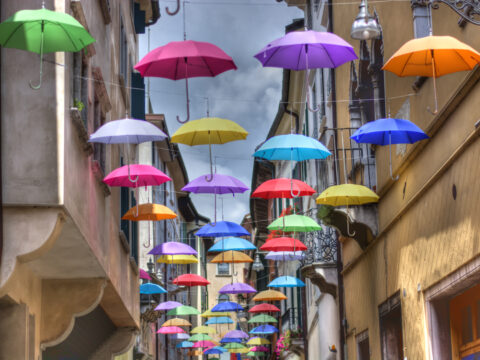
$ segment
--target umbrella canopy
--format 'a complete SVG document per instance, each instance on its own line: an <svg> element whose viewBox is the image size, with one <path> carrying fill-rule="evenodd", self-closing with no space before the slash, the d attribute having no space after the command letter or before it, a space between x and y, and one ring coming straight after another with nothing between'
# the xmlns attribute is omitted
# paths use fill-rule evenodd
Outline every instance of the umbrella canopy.
<svg viewBox="0 0 480 360"><path fill-rule="evenodd" d="M164 288L159 285L151 283L146 283L141 285L140 286L140 294L158 294L167 293L167 292Z"/></svg>
<svg viewBox="0 0 480 360"><path fill-rule="evenodd" d="M248 323L277 323L278 321L272 316L265 314L261 314L259 315L253 316L249 321L248 319Z"/></svg>
<svg viewBox="0 0 480 360"><path fill-rule="evenodd" d="M195 343L187 341L183 341L179 343L174 347L179 348L192 348L194 344Z"/></svg>
<svg viewBox="0 0 480 360"><path fill-rule="evenodd" d="M380 145L399 144L411 144L421 140L430 138L425 133L425 132L412 122L404 119L385 118L370 122L367 123L359 128L351 137L353 139L358 143L364 143Z"/></svg>
<svg viewBox="0 0 480 360"><path fill-rule="evenodd" d="M267 228L270 230L281 230L285 232L303 232L316 231L321 230L321 226L311 218L303 215L286 215L278 218L270 224Z"/></svg>
<svg viewBox="0 0 480 360"><path fill-rule="evenodd" d="M166 242L157 246L151 250L148 254L159 255L197 255L197 251L188 245L184 243L176 242Z"/></svg>
<svg viewBox="0 0 480 360"><path fill-rule="evenodd" d="M232 176L217 174L213 174L213 178L211 181L207 181L211 175L203 175L193 180L183 187L182 191L192 192L196 194L202 193L205 194L228 194L243 193L249 189L244 183Z"/></svg>
<svg viewBox="0 0 480 360"><path fill-rule="evenodd" d="M221 354L228 351L222 347L218 346L219 347L214 347L204 350L203 354L208 355L219 354Z"/></svg>
<svg viewBox="0 0 480 360"><path fill-rule="evenodd" d="M170 334L169 337L173 340L187 340L190 336L189 334L185 333L180 333L176 334Z"/></svg>
<svg viewBox="0 0 480 360"><path fill-rule="evenodd" d="M344 184L332 186L323 191L316 199L316 203L319 204L334 206L344 206L361 205L369 203L376 203L379 199L378 195L368 188L362 185L350 184Z"/></svg>
<svg viewBox="0 0 480 360"><path fill-rule="evenodd" d="M139 275L140 279L151 280L151 278L149 274L144 270L143 269L139 269Z"/></svg>
<svg viewBox="0 0 480 360"><path fill-rule="evenodd" d="M208 249L208 252L218 252L231 250L236 251L256 250L256 247L249 241L242 238L236 237L231 237L223 239L216 242L213 246Z"/></svg>
<svg viewBox="0 0 480 360"><path fill-rule="evenodd" d="M185 333L185 330L177 326L168 326L164 327L161 327L157 332L157 333L164 334L172 334L181 333Z"/></svg>
<svg viewBox="0 0 480 360"><path fill-rule="evenodd" d="M191 264L198 263L198 258L197 258L193 255L161 255L157 260L158 263L171 264Z"/></svg>
<svg viewBox="0 0 480 360"><path fill-rule="evenodd" d="M244 310L242 306L234 302L226 301L227 302L223 302L216 305L211 309L211 312L219 312L238 311L242 311Z"/></svg>
<svg viewBox="0 0 480 360"><path fill-rule="evenodd" d="M212 312L212 309L210 309L201 314L201 316L206 318L219 317L225 317L230 315L230 313L228 312Z"/></svg>
<svg viewBox="0 0 480 360"><path fill-rule="evenodd" d="M278 261L291 261L300 260L304 257L304 253L301 251L281 251L277 252L271 251L265 256L265 259L269 260Z"/></svg>
<svg viewBox="0 0 480 360"><path fill-rule="evenodd" d="M201 276L194 274L184 274L179 276L172 281L174 285L195 286L205 286L209 284L210 284L210 282Z"/></svg>
<svg viewBox="0 0 480 360"><path fill-rule="evenodd" d="M272 281L266 286L271 287L276 287L274 288L286 287L290 288L291 287L305 287L305 283L299 279L291 276L280 276Z"/></svg>
<svg viewBox="0 0 480 360"><path fill-rule="evenodd" d="M158 204L146 203L144 204L140 204L131 208L122 216L122 220L141 221L157 221L162 220L173 219L177 217L177 214L164 205Z"/></svg>
<svg viewBox="0 0 480 360"><path fill-rule="evenodd" d="M207 326L197 326L190 331L191 334L214 334L216 333L215 329L212 328Z"/></svg>
<svg viewBox="0 0 480 360"><path fill-rule="evenodd" d="M184 319L178 318L174 318L168 320L161 325L161 327L172 326L184 326L191 327L192 325L190 322Z"/></svg>
<svg viewBox="0 0 480 360"><path fill-rule="evenodd" d="M296 239L287 237L278 237L280 238L275 238L268 240L265 244L260 247L261 250L266 251L275 251L273 252L282 251L304 251L308 248L300 241Z"/></svg>
<svg viewBox="0 0 480 360"><path fill-rule="evenodd" d="M245 354L249 352L248 348L241 348L239 349L229 349L228 352L234 354Z"/></svg>
<svg viewBox="0 0 480 360"><path fill-rule="evenodd" d="M253 329L248 333L252 334L272 334L278 332L278 330L276 327L266 324L268 325L261 325Z"/></svg>
<svg viewBox="0 0 480 360"><path fill-rule="evenodd" d="M273 199L274 198L292 198L302 196L309 196L314 195L316 191L304 182L296 179L279 178L266 181L259 186L252 194L251 197L254 198Z"/></svg>
<svg viewBox="0 0 480 360"><path fill-rule="evenodd" d="M213 258L210 262L213 263L253 263L253 259L249 256L244 253L237 251L226 251L220 253Z"/></svg>
<svg viewBox="0 0 480 360"><path fill-rule="evenodd" d="M136 164L132 165L126 165L114 170L103 179L103 182L110 186L131 187L153 186L157 186L172 180L172 179L159 170L149 165L143 165ZM132 178L136 178L135 182L131 181Z"/></svg>
<svg viewBox="0 0 480 360"><path fill-rule="evenodd" d="M223 337L220 342L223 343L229 343L233 342L236 343L240 343L242 342L242 338L235 338Z"/></svg>
<svg viewBox="0 0 480 360"><path fill-rule="evenodd" d="M127 118L108 122L100 127L92 134L90 136L89 142L109 144L118 144L123 143L132 144L136 144L153 141L162 141L168 136L156 126L144 120L132 119Z"/></svg>
<svg viewBox="0 0 480 360"><path fill-rule="evenodd" d="M195 233L196 236L203 237L217 237L240 236L249 236L251 235L246 229L239 225L233 222L225 221L219 221L214 224L206 224Z"/></svg>
<svg viewBox="0 0 480 360"><path fill-rule="evenodd" d="M250 313L254 313L275 312L280 312L280 309L274 305L266 303L262 303L254 306L249 310Z"/></svg>
<svg viewBox="0 0 480 360"><path fill-rule="evenodd" d="M267 339L259 337L253 337L246 343L249 345L268 345L272 343Z"/></svg>
<svg viewBox="0 0 480 360"><path fill-rule="evenodd" d="M176 307L167 312L168 317L169 316L188 315L196 315L200 314L200 310L199 312L197 309L190 306L185 305L181 305L183 306Z"/></svg>
<svg viewBox="0 0 480 360"><path fill-rule="evenodd" d="M256 357L265 356L265 353L261 352L256 352L250 351L245 354L246 357Z"/></svg>
<svg viewBox="0 0 480 360"><path fill-rule="evenodd" d="M249 350L255 352L268 352L269 350L269 348L265 346L259 345L260 346L255 346L250 348Z"/></svg>
<svg viewBox="0 0 480 360"><path fill-rule="evenodd" d="M231 283L233 284L228 284L223 286L219 291L220 294L238 294L251 293L255 293L258 291L249 285L244 283Z"/></svg>
<svg viewBox="0 0 480 360"><path fill-rule="evenodd" d="M242 338L240 339L248 338L249 336L248 334L241 330L232 330L228 332L227 332L224 337L227 338Z"/></svg>
<svg viewBox="0 0 480 360"><path fill-rule="evenodd" d="M196 334L192 336L187 340L190 341L209 341L213 338L206 334Z"/></svg>
<svg viewBox="0 0 480 360"><path fill-rule="evenodd" d="M233 342L229 343L228 343L225 345L223 347L228 350L235 349L243 349L247 348L243 345L239 343Z"/></svg>
<svg viewBox="0 0 480 360"><path fill-rule="evenodd" d="M286 160L301 161L313 159L323 159L331 155L330 151L321 143L317 140L303 135L295 134L288 134L275 136L267 140L252 156L262 158L269 160Z"/></svg>
<svg viewBox="0 0 480 360"><path fill-rule="evenodd" d="M222 317L213 317L209 319L209 320L205 322L205 325L211 325L228 324L232 324L233 322L233 321L230 317L224 316L220 316Z"/></svg>
<svg viewBox="0 0 480 360"><path fill-rule="evenodd" d="M203 341L198 341L194 343L193 347L198 348L205 348L214 347L215 345L216 344L211 341L207 340L201 340Z"/></svg>
<svg viewBox="0 0 480 360"><path fill-rule="evenodd" d="M266 290L259 293L254 297L253 296L253 301L277 301L286 300L287 298L284 294L278 291L274 290Z"/></svg>
<svg viewBox="0 0 480 360"><path fill-rule="evenodd" d="M179 302L173 301L167 301L159 304L155 309L157 311L168 311L180 306L182 306L183 305Z"/></svg>

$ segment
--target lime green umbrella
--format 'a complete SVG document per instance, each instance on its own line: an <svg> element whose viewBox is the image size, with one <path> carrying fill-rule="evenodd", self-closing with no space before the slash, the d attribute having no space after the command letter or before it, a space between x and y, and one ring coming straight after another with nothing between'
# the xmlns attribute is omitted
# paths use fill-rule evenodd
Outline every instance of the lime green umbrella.
<svg viewBox="0 0 480 360"><path fill-rule="evenodd" d="M212 327L205 326L201 325L203 326L198 326L191 330L190 333L195 334L214 334L216 333L215 329L211 328Z"/></svg>
<svg viewBox="0 0 480 360"><path fill-rule="evenodd" d="M184 315L196 315L200 314L200 310L199 312L197 309L190 306L183 305L175 308L167 312L167 314L168 316L173 315L173 316Z"/></svg>
<svg viewBox="0 0 480 360"><path fill-rule="evenodd" d="M265 314L261 314L253 317L249 320L248 319L248 323L277 323L278 321L272 316Z"/></svg>
<svg viewBox="0 0 480 360"><path fill-rule="evenodd" d="M78 21L68 14L52 11L44 8L44 3L41 10L22 10L17 12L12 16L0 23L0 45L7 48L14 48L28 51L40 54L40 81L38 86L30 85L33 89L39 89L41 86L43 70L43 54L60 51L75 52L79 51L91 43L96 41Z"/></svg>
<svg viewBox="0 0 480 360"><path fill-rule="evenodd" d="M233 343L228 343L222 347L226 348L224 349L245 349L247 348L243 345L239 343L235 343L231 342Z"/></svg>
<svg viewBox="0 0 480 360"><path fill-rule="evenodd" d="M319 224L309 217L301 215L286 215L278 218L270 224L267 228L270 230L281 230L287 232L304 232L315 231L322 230Z"/></svg>
<svg viewBox="0 0 480 360"><path fill-rule="evenodd" d="M256 352L250 351L244 356L249 357L257 357L264 356L267 354L263 352Z"/></svg>
<svg viewBox="0 0 480 360"><path fill-rule="evenodd" d="M213 340L212 337L206 334L196 334L192 336L187 340L192 342L203 341L209 341Z"/></svg>

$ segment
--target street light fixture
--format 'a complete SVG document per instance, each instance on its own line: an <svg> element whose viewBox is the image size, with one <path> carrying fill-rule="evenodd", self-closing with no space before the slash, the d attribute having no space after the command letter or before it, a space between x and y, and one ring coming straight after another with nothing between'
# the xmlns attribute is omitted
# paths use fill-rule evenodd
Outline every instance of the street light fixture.
<svg viewBox="0 0 480 360"><path fill-rule="evenodd" d="M355 19L354 23L352 24L351 35L352 39L363 40L367 40L377 38L381 35L381 28L376 19L376 18L369 13L368 8L367 0L362 0L359 6L359 13Z"/></svg>
<svg viewBox="0 0 480 360"><path fill-rule="evenodd" d="M153 274L154 272L154 267L155 263L153 261L152 256L147 263L148 272L149 274Z"/></svg>
<svg viewBox="0 0 480 360"><path fill-rule="evenodd" d="M255 255L255 260L253 264L252 265L252 269L257 272L263 271L264 270L264 266L260 258L260 254L257 252Z"/></svg>

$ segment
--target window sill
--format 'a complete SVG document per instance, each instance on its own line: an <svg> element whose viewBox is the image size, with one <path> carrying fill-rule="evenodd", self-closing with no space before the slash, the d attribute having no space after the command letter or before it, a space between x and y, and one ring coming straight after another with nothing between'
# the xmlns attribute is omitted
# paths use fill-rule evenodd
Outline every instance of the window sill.
<svg viewBox="0 0 480 360"><path fill-rule="evenodd" d="M218 274L216 274L216 277L232 277L232 275Z"/></svg>
<svg viewBox="0 0 480 360"><path fill-rule="evenodd" d="M88 142L89 137L85 126L81 117L80 111L75 107L70 107L70 117L77 131L80 140L82 144L83 150L89 157L94 151L93 145Z"/></svg>
<svg viewBox="0 0 480 360"><path fill-rule="evenodd" d="M139 268L137 263L134 257L130 256L129 260L130 266L135 275L139 276Z"/></svg>
<svg viewBox="0 0 480 360"><path fill-rule="evenodd" d="M110 9L109 2L106 0L101 0L99 1L103 16L105 25L107 25L111 23Z"/></svg>
<svg viewBox="0 0 480 360"><path fill-rule="evenodd" d="M120 230L119 234L119 238L123 248L126 254L130 254L131 250L130 246L126 237L126 236L122 230Z"/></svg>
<svg viewBox="0 0 480 360"><path fill-rule="evenodd" d="M90 33L83 8L80 0L71 0L71 4L70 5L73 13L73 17ZM94 44L90 44L86 46L86 55L87 57L91 57L95 55L96 54L96 50L95 49Z"/></svg>
<svg viewBox="0 0 480 360"><path fill-rule="evenodd" d="M108 186L103 182L104 174L101 168L98 160L91 160L91 165L92 171L99 184L102 188L105 197L110 196L111 192Z"/></svg>

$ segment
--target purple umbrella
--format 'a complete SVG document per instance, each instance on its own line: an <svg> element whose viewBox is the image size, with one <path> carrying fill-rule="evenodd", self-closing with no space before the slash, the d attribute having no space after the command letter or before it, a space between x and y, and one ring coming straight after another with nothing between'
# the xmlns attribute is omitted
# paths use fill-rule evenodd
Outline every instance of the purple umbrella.
<svg viewBox="0 0 480 360"><path fill-rule="evenodd" d="M265 257L265 259L269 260L278 261L289 261L300 260L304 257L304 253L301 251L284 251L276 252L270 251Z"/></svg>
<svg viewBox="0 0 480 360"><path fill-rule="evenodd" d="M182 188L182 191L192 192L196 194L202 193L215 194L225 194L229 193L233 194L238 193L243 193L249 189L244 183L232 176L218 174L214 174L211 182L207 181L207 178L211 175L203 175L195 179Z"/></svg>
<svg viewBox="0 0 480 360"><path fill-rule="evenodd" d="M182 304L178 302L174 301L167 301L159 304L155 309L157 311L168 311L180 306L182 306Z"/></svg>
<svg viewBox="0 0 480 360"><path fill-rule="evenodd" d="M233 330L228 332L227 332L224 337L225 338L248 338L249 336L248 334L243 331L239 330Z"/></svg>
<svg viewBox="0 0 480 360"><path fill-rule="evenodd" d="M190 336L190 335L186 333L180 333L176 334L171 334L169 335L171 339L176 340L185 340L191 337Z"/></svg>
<svg viewBox="0 0 480 360"><path fill-rule="evenodd" d="M222 287L219 291L220 294L236 294L251 293L255 293L257 292L254 288L247 284L243 283L231 283L233 284L228 284Z"/></svg>
<svg viewBox="0 0 480 360"><path fill-rule="evenodd" d="M151 250L148 254L159 255L197 255L197 251L188 245L183 243L175 242L166 242L157 246Z"/></svg>
<svg viewBox="0 0 480 360"><path fill-rule="evenodd" d="M358 58L352 46L340 37L332 33L324 32L311 31L295 31L287 33L286 35L270 43L255 56L261 63L265 67L276 67L293 70L305 70L305 85L308 86L308 69L325 68L335 68L347 62L354 60ZM309 92L307 90L307 106L310 101L308 97Z"/></svg>

